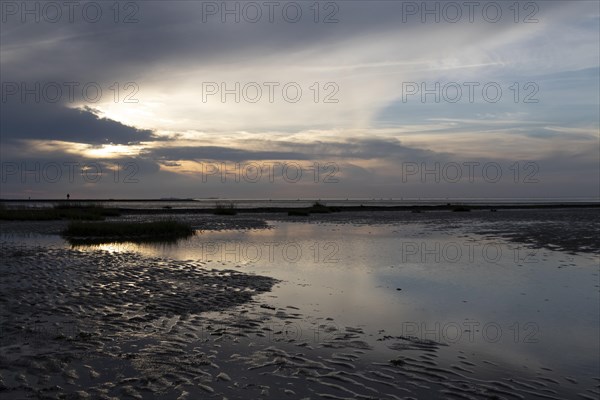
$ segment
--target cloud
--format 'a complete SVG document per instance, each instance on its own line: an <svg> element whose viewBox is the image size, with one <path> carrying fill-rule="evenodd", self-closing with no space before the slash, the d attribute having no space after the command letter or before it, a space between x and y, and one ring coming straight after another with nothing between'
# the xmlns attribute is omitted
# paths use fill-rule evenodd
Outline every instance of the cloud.
<svg viewBox="0 0 600 400"><path fill-rule="evenodd" d="M221 23L221 15L206 15L206 2L134 2L136 23L124 24L121 20L130 11L120 7L119 22L115 24L112 4L100 2L104 16L96 24L83 21L79 9L73 21L22 23L18 15L1 24L0 66L2 71L3 94L0 126L3 157L15 161L16 154L43 161L52 148L59 159L78 155L82 160L130 158L153 166L151 184L181 193L196 182L188 170L200 160L236 162L263 161L334 161L346 167L347 184L314 188L332 193L397 193L392 183L403 161L447 162L453 160L536 160L552 171L551 165L561 165L552 178L588 193L597 168L597 145L599 126L599 6L597 2L521 2L517 23L507 2L480 2L472 23L467 20L467 9L458 23L428 19L423 23L421 14L406 14L409 2L359 1L351 2L319 2L318 15L308 2L298 2L304 14L298 23L289 23L280 14L286 3L281 1L270 23L265 12L257 24L246 21ZM500 102L487 102L479 94L475 102L421 101L420 95L403 102L403 83L468 82L499 82L504 92ZM70 81L78 84L74 98L52 102L7 94L5 84L57 84L63 86ZM277 189L259 186L227 187L227 194L282 193L289 195L302 185ZM480 11L488 3L503 6L503 17L496 23L487 22ZM89 101L82 89L87 84L99 85L103 92L99 101ZM458 190L452 186L427 185L413 190L443 194ZM245 86L256 82L263 91L258 102L248 101ZM289 101L283 88L292 83L303 90L299 101ZM530 82L537 84L536 103L523 103ZM524 23L530 4L538 5L537 23ZM206 98L206 83L216 82L220 92ZM217 7L247 7L248 2L217 2ZM530 189L513 185L504 187L507 193L524 193ZM444 2L413 2L419 7L445 7ZM223 86L230 91L237 83L242 91L223 95ZM271 102L267 82L277 83ZM136 186L139 193L152 193L153 188ZM322 23L327 16L337 19L338 23ZM519 89L519 99L514 100L514 83ZM492 190L489 186L469 191Z"/></svg>
<svg viewBox="0 0 600 400"><path fill-rule="evenodd" d="M200 162L207 161L225 161L236 162L272 160L344 160L401 159L408 157L419 158L436 158L434 152L421 149L404 146L396 139L362 139L355 138L344 141L331 142L319 141L308 143L301 143L283 140L276 141L268 140L252 140L252 147L274 149L270 151L250 150L228 147L197 145L189 144L185 146L166 147L166 146L149 148L143 151L140 155L164 162L174 162L183 160Z"/></svg>
<svg viewBox="0 0 600 400"><path fill-rule="evenodd" d="M140 129L106 118L102 118L93 110L88 108L82 109L70 108L60 104L34 103L21 103L17 101L3 102L0 114L0 127L2 134L2 141L21 139L58 140L92 144L124 144L137 143L143 141L157 140L152 131Z"/></svg>

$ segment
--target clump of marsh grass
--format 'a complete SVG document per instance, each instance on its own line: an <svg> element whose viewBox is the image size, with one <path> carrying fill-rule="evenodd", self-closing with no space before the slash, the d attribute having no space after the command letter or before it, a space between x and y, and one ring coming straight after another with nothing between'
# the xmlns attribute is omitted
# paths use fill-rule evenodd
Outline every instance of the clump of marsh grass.
<svg viewBox="0 0 600 400"><path fill-rule="evenodd" d="M294 210L289 210L288 212L288 216L309 216L310 214L310 212L308 210L304 209L296 209Z"/></svg>
<svg viewBox="0 0 600 400"><path fill-rule="evenodd" d="M469 212L472 210L468 207L463 205L459 205L452 208L453 213L454 212Z"/></svg>
<svg viewBox="0 0 600 400"><path fill-rule="evenodd" d="M226 204L217 202L215 206L215 208L213 212L215 215L236 215L237 211L235 205L232 203Z"/></svg>
<svg viewBox="0 0 600 400"><path fill-rule="evenodd" d="M308 216L311 214L324 214L341 211L342 210L338 207L327 206L327 205L316 200L311 206L305 208L295 209L288 210L288 216Z"/></svg>
<svg viewBox="0 0 600 400"><path fill-rule="evenodd" d="M308 208L309 212L312 213L327 213L338 212L341 210L337 207L332 207L318 201L315 201L312 206Z"/></svg>
<svg viewBox="0 0 600 400"><path fill-rule="evenodd" d="M165 242L174 241L194 235L195 231L190 224L172 220L162 220L164 221L142 222L128 222L118 221L88 222L72 221L62 233L62 235L74 243L100 243L126 241L151 242Z"/></svg>

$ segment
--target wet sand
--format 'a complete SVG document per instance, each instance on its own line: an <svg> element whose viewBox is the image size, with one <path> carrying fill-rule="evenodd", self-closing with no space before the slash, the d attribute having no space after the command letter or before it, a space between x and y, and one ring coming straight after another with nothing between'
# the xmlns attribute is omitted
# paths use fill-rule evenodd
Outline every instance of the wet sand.
<svg viewBox="0 0 600 400"><path fill-rule="evenodd" d="M207 269L203 264L159 259L141 259L133 254L87 253L69 250L15 249L5 246L2 273L2 348L0 389L4 398L141 398L317 398L443 398L524 398L534 393L545 398L561 398L548 380L534 374L507 382L497 378L502 371L491 363L478 365L470 361L468 355L457 355L456 364L449 368L438 365L438 353L447 345L430 340L381 334L378 339L389 348L389 359L382 360L375 356L362 328L338 325L334 319L312 321L294 307L278 308L252 300L257 294L268 291L277 282L273 279L226 270ZM489 370L490 380L472 376L477 368ZM295 322L300 320L312 329L301 332Z"/></svg>
<svg viewBox="0 0 600 400"><path fill-rule="evenodd" d="M545 209L499 209L495 213L485 209L462 213L443 211L430 211L417 213L385 211L325 214L303 220L309 223L328 223L362 225L426 224L436 231L464 231L483 235L493 238L507 239L516 243L526 244L536 248L544 248L575 253L600 254L600 243L597 239L600 234L600 208L549 208ZM285 221L299 221L291 217L284 216L271 219Z"/></svg>
<svg viewBox="0 0 600 400"><path fill-rule="evenodd" d="M185 321L204 312L227 309L248 302L255 295L269 290L276 281L270 278L229 271L209 269L198 263L146 258L142 259L134 254L115 254L99 251L81 251L35 247L28 248L3 245L1 292L2 357L0 367L2 371L2 390L13 398L32 397L49 394L72 393L85 388L101 375L89 363L106 369L105 382L110 383L116 366L129 358L120 345L139 339L152 342L156 331L169 330L180 320Z"/></svg>
<svg viewBox="0 0 600 400"><path fill-rule="evenodd" d="M404 335L370 326L351 325L336 317L324 317L296 303L292 297L273 298L272 293L282 294L295 283L253 273L235 263L215 260L179 260L133 252L70 249L44 244L35 246L7 241L2 242L0 315L1 321L0 395L4 398L164 398L172 399L327 398L427 399L432 398L500 399L527 398L598 398L598 376L592 385L586 377L557 375L548 367L534 368L528 365L519 372L490 358L482 358L451 343ZM472 232L541 247L559 244L566 251L595 254L596 248L584 240L576 249L569 235L547 234L541 223L584 236L597 230L597 214L572 215L574 209L565 214L535 215L519 227L519 221L528 218L511 210L494 213L424 213L420 214L398 213L356 216L337 214L304 220L300 224L322 224L343 231L346 224L374 228L378 225L417 226L416 236L424 229L456 235ZM266 230L274 216L240 216L221 223L233 229ZM61 223L2 224L3 234L35 231L40 237L60 230ZM296 224L292 217L280 216L286 224ZM560 243L561 235L570 239Z"/></svg>

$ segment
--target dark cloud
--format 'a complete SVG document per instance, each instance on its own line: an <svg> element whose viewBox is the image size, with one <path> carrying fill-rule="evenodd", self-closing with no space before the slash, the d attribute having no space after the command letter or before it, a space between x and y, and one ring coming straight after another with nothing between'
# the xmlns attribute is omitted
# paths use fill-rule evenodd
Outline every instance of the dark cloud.
<svg viewBox="0 0 600 400"><path fill-rule="evenodd" d="M215 161L230 161L237 162L257 160L307 160L313 158L309 155L303 154L296 152L258 151L252 151L226 147L214 146L197 146L192 147L173 147L146 149L142 155L158 160L165 165L173 165L173 161L181 161L185 160L202 162L208 160Z"/></svg>
<svg viewBox="0 0 600 400"><path fill-rule="evenodd" d="M172 1L166 2L146 1L128 2L136 5L136 10L122 7L115 23L114 2L91 2L102 6L102 16L97 22L91 23L83 17L82 10L86 2L81 1L70 23L66 9L58 23L41 22L35 24L30 16L27 23L21 23L20 14L6 16L7 21L2 23L2 45L5 56L3 62L3 79L26 80L37 79L47 81L55 80L112 82L116 76L136 81L144 70L177 60L177 65L192 67L241 63L245 60L277 56L283 52L292 54L311 51L315 45L326 45L334 49L349 42L354 38L363 38L372 33L399 31L406 38L412 37L417 29L444 32L469 28L474 36L502 34L515 25L510 17L509 2L479 1L473 24L468 22L468 9L463 7L460 23L445 23L442 10L439 24L429 15L427 26L421 22L423 9L444 6L442 2L432 1L426 6L424 2L384 1L345 1L321 2L318 13L312 3L303 1L291 2L279 1L270 23L268 7L261 7L262 17L255 23L249 22L244 1ZM486 3L503 4L505 17L496 23L485 22L482 11ZM288 3L300 5L302 15L297 23L286 22L283 11ZM227 23L221 23L221 9L234 9L237 5L240 9L240 22L235 24L233 15L227 16ZM542 10L547 18L555 9L559 10L565 5L560 2L545 2ZM206 15L206 3L212 3L218 6L217 15ZM405 7L407 3L413 3L419 8L414 14ZM294 15L295 6L288 9L287 15ZM125 16L132 16L130 23L123 23ZM326 18L332 23L322 23ZM253 2L260 5L265 2ZM392 56L395 49L390 49Z"/></svg>
<svg viewBox="0 0 600 400"><path fill-rule="evenodd" d="M18 139L56 140L92 144L126 144L157 139L150 130L141 130L110 119L101 118L90 109L73 109L60 104L34 103L36 102L23 103L13 101L2 103L0 114L0 126L1 138L3 142Z"/></svg>
<svg viewBox="0 0 600 400"><path fill-rule="evenodd" d="M200 162L208 160L215 161L230 161L235 162L269 160L299 160L356 159L368 160L377 159L399 159L410 158L435 159L437 154L431 151L404 146L396 139L383 140L379 139L353 139L343 142L320 142L300 143L285 141L252 141L253 146L257 146L272 149L268 151L245 150L237 148L214 146L196 146L151 148L144 151L143 156L159 160L164 163L187 160ZM440 153L436 158L440 159Z"/></svg>

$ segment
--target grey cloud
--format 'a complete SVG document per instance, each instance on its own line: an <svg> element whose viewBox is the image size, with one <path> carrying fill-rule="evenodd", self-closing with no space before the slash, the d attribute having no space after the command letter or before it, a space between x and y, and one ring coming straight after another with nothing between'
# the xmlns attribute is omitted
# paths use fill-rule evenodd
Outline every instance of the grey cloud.
<svg viewBox="0 0 600 400"><path fill-rule="evenodd" d="M200 161L208 160L241 162L246 161L269 160L309 160L342 159L361 159L365 160L390 158L399 159L410 157L414 157L431 159L435 157L435 153L427 150L403 146L398 140L369 139L363 140L354 139L343 142L322 142L318 141L304 144L286 141L253 141L255 145L266 148L273 149L268 151L245 150L237 148L213 146L169 147L152 148L144 151L143 155L166 163L185 160Z"/></svg>
<svg viewBox="0 0 600 400"><path fill-rule="evenodd" d="M154 158L167 165L171 164L175 161L189 160L194 161L202 161L209 160L238 162L256 160L286 160L293 159L297 160L302 159L304 160L312 158L304 154L292 152L264 151L252 151L226 147L214 146L195 146L193 147L172 147L147 149L143 153L144 156Z"/></svg>
<svg viewBox="0 0 600 400"><path fill-rule="evenodd" d="M157 139L150 130L141 130L110 119L100 117L89 109L73 109L60 104L34 103L24 103L13 101L2 103L0 114L0 130L2 142L17 139L57 140L93 144L126 144Z"/></svg>
<svg viewBox="0 0 600 400"><path fill-rule="evenodd" d="M269 23L267 12L258 23L221 23L219 16L211 16L203 23L203 2L191 1L151 2L137 1L138 10L135 14L136 23L114 23L112 3L98 2L103 7L103 17L96 23L86 22L78 12L73 24L64 16L59 23L22 23L12 15L2 26L4 59L3 64L3 76L18 80L57 80L61 79L109 82L117 75L130 80L140 79L140 68L148 69L177 59L177 64L193 66L226 64L264 57L274 57L283 53L297 53L325 43L333 48L375 32L404 32L407 40L417 32L455 30L459 26L472 29L474 37L504 33L515 25L510 18L503 18L496 24L486 23L479 14L476 22L421 24L420 15L410 16L403 22L403 5L410 2L370 1L344 1L330 2L339 9L329 8L323 2L317 18L321 21L331 14L340 22L334 23L314 23L315 14L310 2L290 2L301 5L304 14L298 23L287 23L280 14L286 2L281 1L274 23ZM542 6L546 17L564 7L558 2L547 2ZM229 9L236 3L244 8L245 2L228 2ZM119 18L123 19L128 12L122 11ZM428 7L442 3L430 1ZM423 2L414 2L420 9ZM219 7L226 2L216 1ZM461 21L469 20L466 14ZM480 7L489 2L483 0Z"/></svg>

